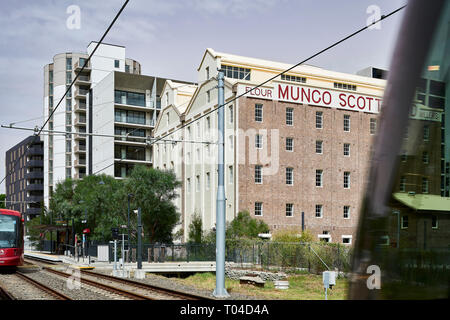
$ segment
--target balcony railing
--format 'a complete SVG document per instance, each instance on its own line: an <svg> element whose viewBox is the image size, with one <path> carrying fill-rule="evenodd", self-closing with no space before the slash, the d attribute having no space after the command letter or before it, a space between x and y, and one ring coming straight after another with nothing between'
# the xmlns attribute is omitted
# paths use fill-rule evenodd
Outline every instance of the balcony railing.
<svg viewBox="0 0 450 320"><path fill-rule="evenodd" d="M131 120L124 117L120 117L116 116L115 118L115 122L123 124L126 124L136 126L143 126L141 127L147 126L154 127L155 125L155 120L151 119L152 120L138 121L129 121Z"/></svg>
<svg viewBox="0 0 450 320"><path fill-rule="evenodd" d="M84 152L82 153L86 152L86 145L76 145L75 148L75 152L77 153Z"/></svg>
<svg viewBox="0 0 450 320"><path fill-rule="evenodd" d="M75 118L75 125L79 125L80 124L85 125L86 123L86 117L84 117L77 115Z"/></svg>
<svg viewBox="0 0 450 320"><path fill-rule="evenodd" d="M81 70L81 69L83 66L84 65L84 61L83 60L81 64L80 61L76 61L74 67L75 70L77 71ZM89 70L91 69L91 65L90 60L86 65L83 70Z"/></svg>
<svg viewBox="0 0 450 320"><path fill-rule="evenodd" d="M88 85L91 83L91 79L90 76L86 75L82 75L80 74L77 79L76 78L75 84L81 84Z"/></svg>
<svg viewBox="0 0 450 320"><path fill-rule="evenodd" d="M25 179L43 179L43 171L32 171L34 172L29 172L25 174Z"/></svg>
<svg viewBox="0 0 450 320"><path fill-rule="evenodd" d="M28 184L26 187L26 191L43 191L44 186L42 185L44 184Z"/></svg>
<svg viewBox="0 0 450 320"><path fill-rule="evenodd" d="M74 165L76 166L74 167L85 166L86 164L86 159L75 159Z"/></svg>
<svg viewBox="0 0 450 320"><path fill-rule="evenodd" d="M75 103L74 110L76 112L86 112L86 110L87 106L85 102L83 102L79 101Z"/></svg>
<svg viewBox="0 0 450 320"><path fill-rule="evenodd" d="M30 160L26 162L26 167L42 167L44 166L43 161L44 160Z"/></svg>
<svg viewBox="0 0 450 320"><path fill-rule="evenodd" d="M89 92L89 90L87 89L80 88L76 88L75 91L75 98L86 98L86 96Z"/></svg>

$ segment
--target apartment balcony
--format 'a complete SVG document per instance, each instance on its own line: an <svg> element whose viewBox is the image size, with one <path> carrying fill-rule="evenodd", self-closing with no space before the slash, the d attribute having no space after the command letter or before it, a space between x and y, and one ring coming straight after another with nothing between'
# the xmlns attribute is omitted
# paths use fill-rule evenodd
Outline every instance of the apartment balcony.
<svg viewBox="0 0 450 320"><path fill-rule="evenodd" d="M44 165L43 160L30 160L26 162L26 166L27 168L34 167L43 167Z"/></svg>
<svg viewBox="0 0 450 320"><path fill-rule="evenodd" d="M136 140L130 141L130 139L124 138L115 138L115 139L114 143L118 145L122 145L135 146L144 147L148 144L147 143L145 139L140 140Z"/></svg>
<svg viewBox="0 0 450 320"><path fill-rule="evenodd" d="M40 196L34 195L30 195L25 198L25 201L30 202L34 202L39 203L43 201L43 197L42 195Z"/></svg>
<svg viewBox="0 0 450 320"><path fill-rule="evenodd" d="M86 159L75 159L74 164L75 167L85 167L86 165Z"/></svg>
<svg viewBox="0 0 450 320"><path fill-rule="evenodd" d="M74 98L77 99L86 99L86 95L90 92L89 91L88 89L84 89L79 87L76 87L74 94Z"/></svg>
<svg viewBox="0 0 450 320"><path fill-rule="evenodd" d="M74 175L74 179L83 179L86 175L86 173L84 173L76 172Z"/></svg>
<svg viewBox="0 0 450 320"><path fill-rule="evenodd" d="M90 86L91 84L91 79L89 75L83 75L81 73L75 81L75 85L79 85Z"/></svg>
<svg viewBox="0 0 450 320"><path fill-rule="evenodd" d="M29 172L25 174L25 179L43 179L43 171L37 171L33 172Z"/></svg>
<svg viewBox="0 0 450 320"><path fill-rule="evenodd" d="M75 120L74 125L77 126L81 126L79 125L85 126L87 122L86 119L86 117L78 114L75 116Z"/></svg>
<svg viewBox="0 0 450 320"><path fill-rule="evenodd" d="M42 213L42 209L40 208L27 208L25 212L26 215L40 215Z"/></svg>
<svg viewBox="0 0 450 320"><path fill-rule="evenodd" d="M152 164L152 160L151 159L147 160L140 160L126 159L114 158L115 162L122 163L137 164L150 165Z"/></svg>
<svg viewBox="0 0 450 320"><path fill-rule="evenodd" d="M87 108L86 102L85 101L83 102L79 100L78 99L74 106L74 112L80 112L85 113Z"/></svg>
<svg viewBox="0 0 450 320"><path fill-rule="evenodd" d="M123 118L116 117L115 120L115 125L120 126L132 128L152 129L155 127L155 121L153 120L146 120L145 122L135 123L127 121L127 119Z"/></svg>
<svg viewBox="0 0 450 320"><path fill-rule="evenodd" d="M146 105L145 107L145 103L134 103L124 98L126 97L122 97L122 99L116 99L115 102L115 107L119 108L123 110L142 111L144 111L148 112L155 109Z"/></svg>
<svg viewBox="0 0 450 320"><path fill-rule="evenodd" d="M26 153L29 156L37 155L40 156L44 155L43 147L38 146L34 146L30 148L29 148Z"/></svg>
<svg viewBox="0 0 450 320"><path fill-rule="evenodd" d="M28 191L43 191L44 185L42 184L36 183L38 184L30 184L26 185L25 190Z"/></svg>
<svg viewBox="0 0 450 320"><path fill-rule="evenodd" d="M74 65L74 70L77 72L81 71L82 67L83 69L84 62L80 63L80 61L76 61ZM84 68L83 71L91 71L91 62L89 61Z"/></svg>
<svg viewBox="0 0 450 320"><path fill-rule="evenodd" d="M87 133L85 132L78 132L73 135L75 141L76 140L85 140L87 136L87 135L81 133Z"/></svg>
<svg viewBox="0 0 450 320"><path fill-rule="evenodd" d="M82 145L78 144L75 147L74 152L77 153L86 153L86 145Z"/></svg>

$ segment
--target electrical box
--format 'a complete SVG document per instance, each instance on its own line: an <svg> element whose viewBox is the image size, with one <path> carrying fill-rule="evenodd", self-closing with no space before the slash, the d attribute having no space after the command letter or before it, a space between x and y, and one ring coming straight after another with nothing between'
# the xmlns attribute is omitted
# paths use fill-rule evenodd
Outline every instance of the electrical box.
<svg viewBox="0 0 450 320"><path fill-rule="evenodd" d="M334 271L324 271L323 274L323 280L324 288L332 288L332 286L336 285L336 272Z"/></svg>

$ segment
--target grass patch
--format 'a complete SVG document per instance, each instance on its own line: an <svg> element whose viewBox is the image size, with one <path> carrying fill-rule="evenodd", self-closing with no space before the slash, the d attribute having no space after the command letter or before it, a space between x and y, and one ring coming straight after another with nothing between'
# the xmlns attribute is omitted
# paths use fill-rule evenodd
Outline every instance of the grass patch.
<svg viewBox="0 0 450 320"><path fill-rule="evenodd" d="M225 282L225 286L228 291L256 297L259 299L271 299L294 300L324 300L324 292L322 280L322 275L304 274L296 274L288 277L289 285L289 289L285 290L275 289L274 283L270 281L266 281L264 289L249 285L240 284L238 280L233 280L226 278ZM214 290L216 284L215 273L198 273L185 279L176 279L184 284L207 290ZM332 290L328 290L328 300L343 300L347 298L348 280L344 278L336 280L336 285Z"/></svg>

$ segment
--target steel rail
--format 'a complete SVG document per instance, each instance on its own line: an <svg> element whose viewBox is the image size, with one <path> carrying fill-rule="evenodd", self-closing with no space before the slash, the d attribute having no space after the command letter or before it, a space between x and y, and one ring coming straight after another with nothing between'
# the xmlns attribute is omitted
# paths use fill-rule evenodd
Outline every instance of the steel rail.
<svg viewBox="0 0 450 320"><path fill-rule="evenodd" d="M130 292L126 290L121 289L107 285L91 280L90 280L80 277L80 282L85 284L90 285L103 290L116 294L130 298L134 300L154 300L156 299L150 297ZM61 276L69 278L69 277L73 276L64 272L45 267L43 267L43 270Z"/></svg>
<svg viewBox="0 0 450 320"><path fill-rule="evenodd" d="M132 280L128 279L125 279L98 273L86 270L82 270L81 272L87 274L97 277L125 284L143 289L157 292L157 293L179 298L186 300L215 300L211 298L189 293L182 292L175 290L161 287Z"/></svg>
<svg viewBox="0 0 450 320"><path fill-rule="evenodd" d="M43 284L19 272L14 273L20 278L30 283L36 287L56 298L59 300L71 300L73 299L69 297L62 293Z"/></svg>

